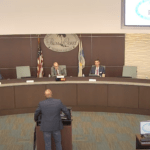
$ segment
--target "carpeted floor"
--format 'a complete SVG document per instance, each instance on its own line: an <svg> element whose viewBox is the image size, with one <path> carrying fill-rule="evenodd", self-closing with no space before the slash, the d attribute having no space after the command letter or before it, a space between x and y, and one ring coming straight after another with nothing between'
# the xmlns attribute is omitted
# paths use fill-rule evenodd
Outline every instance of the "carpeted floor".
<svg viewBox="0 0 150 150"><path fill-rule="evenodd" d="M150 116L139 115L127 114L114 113L94 112L72 112L73 118L72 130L73 150L135 150L135 134L138 134L140 131L139 124L140 126L140 121L150 120ZM0 150L33 150L33 135L35 124L33 120L33 114L18 114L20 115L0 116Z"/></svg>

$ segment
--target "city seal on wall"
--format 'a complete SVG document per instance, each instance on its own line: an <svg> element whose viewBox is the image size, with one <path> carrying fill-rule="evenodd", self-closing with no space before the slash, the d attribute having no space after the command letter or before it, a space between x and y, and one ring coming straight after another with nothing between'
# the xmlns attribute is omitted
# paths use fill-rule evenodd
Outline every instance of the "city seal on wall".
<svg viewBox="0 0 150 150"><path fill-rule="evenodd" d="M75 34L47 34L44 39L44 42L47 48L49 48L51 50L58 52L66 52L70 51L74 49L78 46L79 42L79 39L77 35Z"/></svg>

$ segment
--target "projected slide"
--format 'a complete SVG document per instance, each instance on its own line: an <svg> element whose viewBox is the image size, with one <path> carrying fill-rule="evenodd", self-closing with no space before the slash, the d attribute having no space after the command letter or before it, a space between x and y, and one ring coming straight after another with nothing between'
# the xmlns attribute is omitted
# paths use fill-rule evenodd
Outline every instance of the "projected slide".
<svg viewBox="0 0 150 150"><path fill-rule="evenodd" d="M150 122L140 122L140 130L141 134L150 134Z"/></svg>
<svg viewBox="0 0 150 150"><path fill-rule="evenodd" d="M125 25L129 25L150 26L150 0L125 0Z"/></svg>

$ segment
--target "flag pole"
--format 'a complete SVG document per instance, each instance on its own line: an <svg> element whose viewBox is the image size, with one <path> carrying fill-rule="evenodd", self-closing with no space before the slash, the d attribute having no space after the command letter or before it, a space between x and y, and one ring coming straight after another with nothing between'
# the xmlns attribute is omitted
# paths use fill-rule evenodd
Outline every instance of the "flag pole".
<svg viewBox="0 0 150 150"><path fill-rule="evenodd" d="M78 77L82 77L82 69L81 56L81 40L79 40L79 50L78 57L79 61L78 59L79 63L78 61L79 68Z"/></svg>
<svg viewBox="0 0 150 150"><path fill-rule="evenodd" d="M44 74L43 69L43 56L40 44L40 36L38 33L38 52L37 65L37 77L39 78L43 77Z"/></svg>

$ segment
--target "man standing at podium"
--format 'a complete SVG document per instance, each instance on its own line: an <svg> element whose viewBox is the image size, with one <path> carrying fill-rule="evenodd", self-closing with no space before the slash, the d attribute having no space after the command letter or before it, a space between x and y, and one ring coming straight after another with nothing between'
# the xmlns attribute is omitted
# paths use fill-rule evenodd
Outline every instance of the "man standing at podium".
<svg viewBox="0 0 150 150"><path fill-rule="evenodd" d="M42 115L41 126L40 128L43 133L44 137L45 145L46 150L51 150L51 135L53 135L55 141L56 149L57 150L62 150L61 139L61 134L60 130L63 129L63 125L61 120L60 111L63 111L66 115L69 120L71 120L71 117L68 110L65 105L62 104L61 100L57 99L53 99L52 96L52 91L49 89L48 88L45 92L46 100L40 102L37 109L36 110L34 116L34 120L36 121L38 120L38 116L41 112Z"/></svg>

